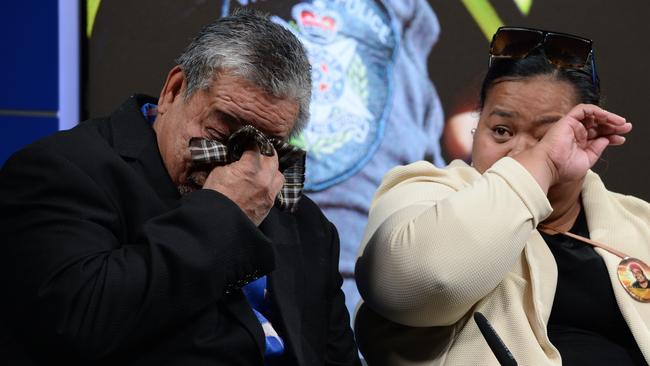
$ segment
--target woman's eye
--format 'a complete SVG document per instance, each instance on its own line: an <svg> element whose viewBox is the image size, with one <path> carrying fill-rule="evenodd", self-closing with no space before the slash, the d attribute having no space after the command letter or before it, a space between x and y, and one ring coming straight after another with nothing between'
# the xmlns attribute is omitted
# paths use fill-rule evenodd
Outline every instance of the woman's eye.
<svg viewBox="0 0 650 366"><path fill-rule="evenodd" d="M510 131L504 127L498 126L492 129L496 137L497 136L499 138L506 138L510 136Z"/></svg>
<svg viewBox="0 0 650 366"><path fill-rule="evenodd" d="M495 127L495 133L499 135L503 135L507 134L507 130L506 129L501 127L497 127L496 129Z"/></svg>

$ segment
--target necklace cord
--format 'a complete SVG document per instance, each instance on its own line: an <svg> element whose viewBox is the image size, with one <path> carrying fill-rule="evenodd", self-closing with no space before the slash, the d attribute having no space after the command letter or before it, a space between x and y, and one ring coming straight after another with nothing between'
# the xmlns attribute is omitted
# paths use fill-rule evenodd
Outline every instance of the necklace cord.
<svg viewBox="0 0 650 366"><path fill-rule="evenodd" d="M538 225L538 229L548 231L557 234L562 234L577 240L605 250L623 259L630 257L624 253L610 247L606 245L579 235L564 231L561 231L545 225Z"/></svg>

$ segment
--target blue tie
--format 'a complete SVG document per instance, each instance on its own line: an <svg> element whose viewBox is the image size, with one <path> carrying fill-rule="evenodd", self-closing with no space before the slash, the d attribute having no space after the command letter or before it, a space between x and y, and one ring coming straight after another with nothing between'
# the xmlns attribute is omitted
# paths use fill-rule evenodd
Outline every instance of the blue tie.
<svg viewBox="0 0 650 366"><path fill-rule="evenodd" d="M267 277L264 276L252 282L242 288L244 293L252 307L254 312L264 331L265 337L265 358L274 357L284 354L284 345L282 340L264 314L268 315L270 310L269 306L269 302L266 295L268 294L267 288Z"/></svg>

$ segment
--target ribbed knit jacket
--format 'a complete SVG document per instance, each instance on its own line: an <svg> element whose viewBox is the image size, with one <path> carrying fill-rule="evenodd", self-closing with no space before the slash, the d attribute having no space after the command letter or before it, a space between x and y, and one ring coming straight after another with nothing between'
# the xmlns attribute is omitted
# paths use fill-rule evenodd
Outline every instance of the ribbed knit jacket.
<svg viewBox="0 0 650 366"><path fill-rule="evenodd" d="M549 201L532 176L515 160L507 157L501 159L482 175L461 161L455 161L443 170L424 161L392 169L385 177L374 198L356 269L357 282L365 303L360 310L356 326L358 342L370 365L499 365L471 317L475 310L486 316L521 365L561 365L561 357L548 338L546 330L557 283L557 268L553 255L535 227L553 211ZM591 238L650 264L650 204L637 198L608 191L596 173L589 171L585 178L581 196ZM618 281L617 268L621 258L597 247L596 252L603 257L621 312L646 360L650 360L650 303L641 303L631 298Z"/></svg>

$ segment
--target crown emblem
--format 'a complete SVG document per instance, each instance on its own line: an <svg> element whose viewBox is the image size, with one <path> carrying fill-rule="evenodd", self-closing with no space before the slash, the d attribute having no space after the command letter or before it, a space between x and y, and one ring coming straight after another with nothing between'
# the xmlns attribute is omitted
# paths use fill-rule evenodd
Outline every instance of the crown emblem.
<svg viewBox="0 0 650 366"><path fill-rule="evenodd" d="M314 4L300 3L293 7L292 12L292 16L296 21L301 33L315 42L322 43L329 43L334 40L341 25L341 20L339 15L335 12L327 9L318 2Z"/></svg>

